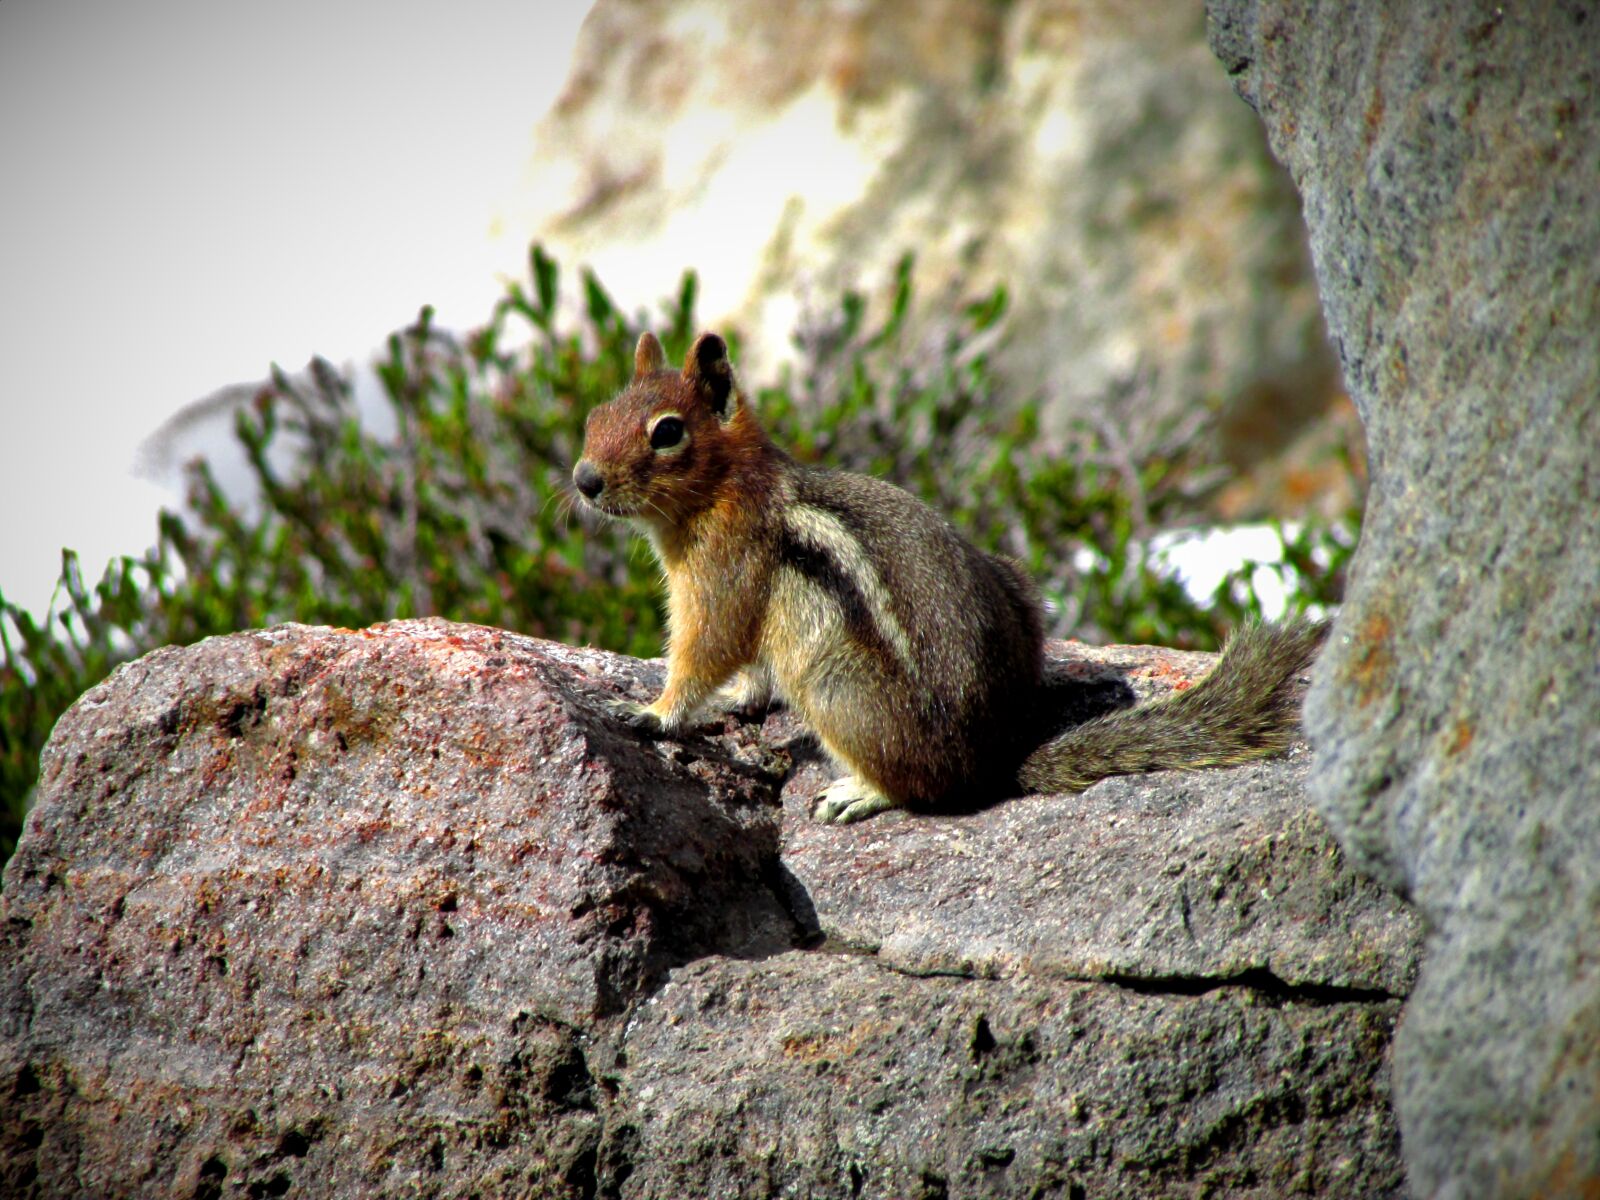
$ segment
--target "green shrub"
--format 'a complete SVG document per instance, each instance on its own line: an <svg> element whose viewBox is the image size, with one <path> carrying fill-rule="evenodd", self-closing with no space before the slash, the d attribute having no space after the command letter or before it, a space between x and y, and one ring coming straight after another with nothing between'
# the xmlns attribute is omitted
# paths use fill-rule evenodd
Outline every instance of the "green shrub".
<svg viewBox="0 0 1600 1200"><path fill-rule="evenodd" d="M243 505L224 495L204 460L189 466L187 510L160 514L157 545L140 558L123 557L89 590L74 556L66 553L56 604L44 623L0 599L0 859L10 856L37 772L38 752L60 712L117 665L157 646L289 620L359 627L383 619L434 614L643 655L658 653L663 623L655 568L642 544L621 527L577 520L567 485L588 410L627 383L638 331L656 329L672 361L680 361L695 331L693 274L656 321L626 317L592 275L584 275L577 327L560 314L558 267L536 246L527 286L512 285L485 327L461 339L435 328L426 308L414 325L392 336L378 369L395 430L381 437L357 418L348 378L318 359L302 381L277 373L235 420L260 499ZM1103 431L1080 430L1058 443L1041 438L1036 404L1002 403L990 359L1004 332L1005 294L1000 290L952 316L943 329L910 333L911 261L903 261L883 324L869 328L863 298L849 294L831 317L797 334L798 364L755 397L774 438L803 460L880 474L925 497L983 546L1020 558L1052 599L1056 633L1205 647L1257 601L1242 575L1202 607L1156 567L1148 539L1164 522L1193 510L1193 472L1177 430L1165 449L1133 464ZM1347 547L1346 530L1308 525L1286 549L1301 569L1301 599L1334 599L1344 560L1325 567L1327 547Z"/></svg>

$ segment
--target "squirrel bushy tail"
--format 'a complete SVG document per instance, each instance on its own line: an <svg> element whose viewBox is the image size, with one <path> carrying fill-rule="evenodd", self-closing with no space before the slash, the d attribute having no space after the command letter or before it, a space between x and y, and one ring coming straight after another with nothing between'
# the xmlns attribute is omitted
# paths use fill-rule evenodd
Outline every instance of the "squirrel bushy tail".
<svg viewBox="0 0 1600 1200"><path fill-rule="evenodd" d="M1327 623L1300 619L1273 624L1249 623L1233 631L1214 669L1193 687L1136 707L1114 711L1079 724L1054 737L1028 755L1018 773L1018 783L1028 792L1046 793L1083 790L1101 778L1164 769L1189 769L1234 765L1279 753L1288 747L1299 730L1298 678L1309 668L1327 633Z"/></svg>

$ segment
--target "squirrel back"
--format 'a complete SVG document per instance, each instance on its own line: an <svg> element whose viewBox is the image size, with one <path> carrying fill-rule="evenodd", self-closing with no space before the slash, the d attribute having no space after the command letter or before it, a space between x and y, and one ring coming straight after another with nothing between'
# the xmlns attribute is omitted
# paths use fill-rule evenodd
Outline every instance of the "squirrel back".
<svg viewBox="0 0 1600 1200"><path fill-rule="evenodd" d="M823 791L815 813L821 821L852 821L892 807L941 810L1014 791L1079 789L1105 775L1240 762L1284 749L1297 726L1293 685L1320 643L1321 629L1308 623L1246 627L1231 641L1218 667L1200 685L1165 700L1098 718L1034 746L1043 662L1043 621L1037 590L1018 563L978 550L944 519L903 490L878 479L802 466L767 439L736 380L721 337L702 334L679 372L668 367L659 342L648 332L638 342L633 381L618 397L591 412L573 483L591 507L639 526L662 563L668 585L668 676L662 695L651 706L620 702L619 715L641 730L670 734L684 729L720 686L735 704L755 703L775 689L849 773Z"/></svg>

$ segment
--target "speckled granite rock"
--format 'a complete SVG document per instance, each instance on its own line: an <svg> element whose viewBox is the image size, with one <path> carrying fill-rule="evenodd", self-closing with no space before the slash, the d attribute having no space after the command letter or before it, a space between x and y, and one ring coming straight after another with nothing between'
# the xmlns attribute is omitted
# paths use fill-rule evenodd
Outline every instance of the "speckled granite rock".
<svg viewBox="0 0 1600 1200"><path fill-rule="evenodd" d="M40 797L0 893L0 1193L21 1197L430 1196L672 1197L711 1195L854 1197L1077 1194L1398 1195L1401 1176L1384 1053L1416 960L1416 919L1346 867L1299 792L1307 754L1239 770L1107 782L1080 796L1036 797L953 818L888 817L845 829L810 825L802 809L827 772L790 715L718 719L680 741L640 742L605 717L603 699L659 687L660 666L476 627L418 620L353 631L288 626L159 651L119 671L65 714L48 747ZM1186 687L1210 657L1136 648L1059 647L1062 676L1092 698Z"/></svg>
<svg viewBox="0 0 1600 1200"><path fill-rule="evenodd" d="M1521 6L1436 1L1408 4L1209 0L1213 45L1300 187L1329 328L1367 430L1373 483L1351 588L1308 700L1307 725L1318 752L1310 788L1355 863L1414 898L1436 931L1396 1049L1396 1092L1413 1188L1418 1196L1578 1195L1600 1190L1600 568L1600 10L1582 1Z"/></svg>
<svg viewBox="0 0 1600 1200"><path fill-rule="evenodd" d="M1221 986L1193 995L1052 980L1041 974L980 980L957 974L907 978L863 957L789 954L758 963L708 959L683 970L645 1005L622 1041L630 1069L619 1077L619 1098L629 1112L635 1171L624 1194L655 1197L734 1195L880 1197L1227 1195L1275 1200L1286 1195L1399 1196L1403 1188L1379 1063L1400 1003L1273 1001L1247 986Z"/></svg>
<svg viewBox="0 0 1600 1200"><path fill-rule="evenodd" d="M583 1064L582 1030L658 984L667 966L709 952L787 948L791 926L764 879L778 842L769 756L757 746L683 761L617 731L598 705L620 659L475 627L409 621L358 632L290 626L158 651L122 668L63 715L45 752L38 805L4 877L0 1079L6 1079L4 1181L16 1189L31 1169L41 1197L211 1194L308 1195L409 1194L430 1179L508 1189L534 1165L553 1178L582 1170L600 1129Z"/></svg>

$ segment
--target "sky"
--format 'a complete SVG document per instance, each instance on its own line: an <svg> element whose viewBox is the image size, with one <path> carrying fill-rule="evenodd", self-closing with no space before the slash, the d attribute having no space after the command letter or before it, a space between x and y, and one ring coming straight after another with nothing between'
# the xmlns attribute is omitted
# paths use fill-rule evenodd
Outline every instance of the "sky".
<svg viewBox="0 0 1600 1200"><path fill-rule="evenodd" d="M92 582L112 555L140 552L154 541L156 508L177 498L132 473L138 447L171 413L225 385L262 379L273 362L295 370L316 353L340 363L365 359L427 302L456 329L482 323L505 279L524 269L494 238L496 216L525 166L535 124L556 98L588 0L469 0L449 6L401 0L256 5L177 0L4 0L0 5L0 593L42 615L67 545L79 550Z"/></svg>

